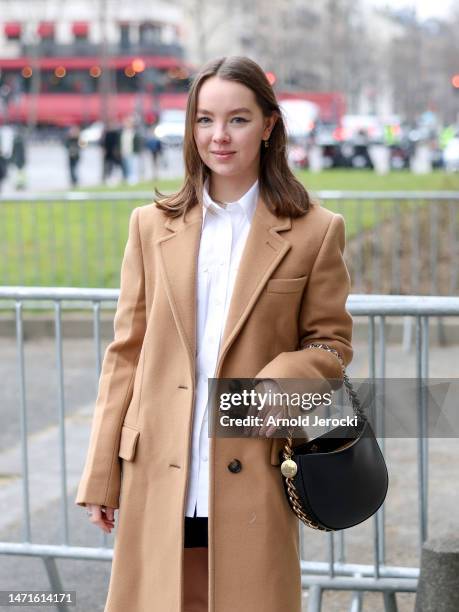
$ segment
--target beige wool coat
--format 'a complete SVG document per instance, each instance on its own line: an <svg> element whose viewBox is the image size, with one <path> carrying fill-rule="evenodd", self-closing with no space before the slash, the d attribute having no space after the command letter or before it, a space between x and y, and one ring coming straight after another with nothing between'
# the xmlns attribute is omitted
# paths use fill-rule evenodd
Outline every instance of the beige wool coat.
<svg viewBox="0 0 459 612"><path fill-rule="evenodd" d="M183 553L184 521L192 427L196 341L196 268L202 221L202 206L196 205L184 216L170 220L154 203L133 210L129 224L129 234L121 269L120 293L114 324L114 339L105 351L87 456L75 503L83 506L89 502L118 508L112 568L105 612L183 612ZM277 217L269 211L260 195L242 257L219 352L215 376L226 378L342 378L338 358L322 349L304 349L308 343L326 342L338 350L347 365L352 357L352 320L345 306L351 284L343 258L345 231L343 217L316 205L302 218ZM299 523L285 499L278 458L282 438L210 438L209 466L209 612L301 612L301 591L299 553ZM227 469L232 459L240 460L242 468L237 474Z"/></svg>

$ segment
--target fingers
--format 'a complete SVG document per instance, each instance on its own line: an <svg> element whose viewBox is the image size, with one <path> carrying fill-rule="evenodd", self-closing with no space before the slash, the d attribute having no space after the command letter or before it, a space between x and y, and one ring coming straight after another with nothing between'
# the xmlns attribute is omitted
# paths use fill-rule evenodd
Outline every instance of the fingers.
<svg viewBox="0 0 459 612"><path fill-rule="evenodd" d="M251 437L260 437L261 435L262 421L268 416L267 412L270 406L265 405L262 411L262 405L258 401L250 403L247 413L247 417L251 419L249 423L244 428L244 436ZM259 394L263 394L267 391L263 383L264 382L259 382L254 387L255 392Z"/></svg>
<svg viewBox="0 0 459 612"><path fill-rule="evenodd" d="M88 516L90 522L97 526L106 533L110 533L114 526L114 508L92 504L88 504L87 507L91 514L92 515Z"/></svg>
<svg viewBox="0 0 459 612"><path fill-rule="evenodd" d="M277 420L288 415L285 405L279 404L279 394L282 394L282 389L275 380L268 379L256 383L253 388L256 392L255 401L250 402L246 413L247 421L243 428L243 435L246 437L256 437L261 438L273 436L282 426L277 424Z"/></svg>
<svg viewBox="0 0 459 612"><path fill-rule="evenodd" d="M114 508L108 507L106 507L105 514L106 514L106 518L110 521L114 521Z"/></svg>
<svg viewBox="0 0 459 612"><path fill-rule="evenodd" d="M272 416L275 423L278 420L285 417L285 410L276 406L265 415L263 425L259 429L258 435L261 437L269 437L273 435L277 431L278 427L276 424L268 424L270 416L271 418Z"/></svg>
<svg viewBox="0 0 459 612"><path fill-rule="evenodd" d="M248 437L271 437L280 427L276 424L277 420L286 417L286 411L283 407L275 406L270 407L266 407L255 415L260 420L260 424L256 423L247 425L244 429L244 435ZM274 422L270 423L271 418Z"/></svg>

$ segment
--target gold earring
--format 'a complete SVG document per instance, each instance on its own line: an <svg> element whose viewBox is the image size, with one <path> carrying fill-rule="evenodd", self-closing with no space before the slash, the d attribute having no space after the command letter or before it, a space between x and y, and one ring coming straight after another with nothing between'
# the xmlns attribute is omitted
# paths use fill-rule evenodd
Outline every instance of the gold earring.
<svg viewBox="0 0 459 612"><path fill-rule="evenodd" d="M269 139L265 139L267 140L264 140L264 147L267 148L269 147Z"/></svg>

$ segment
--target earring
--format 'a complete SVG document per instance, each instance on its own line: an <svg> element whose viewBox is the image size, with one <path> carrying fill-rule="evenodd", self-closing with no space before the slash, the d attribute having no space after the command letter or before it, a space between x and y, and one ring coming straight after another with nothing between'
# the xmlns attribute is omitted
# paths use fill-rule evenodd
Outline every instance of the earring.
<svg viewBox="0 0 459 612"><path fill-rule="evenodd" d="M264 140L264 147L267 148L269 147L269 139L265 139L267 140Z"/></svg>

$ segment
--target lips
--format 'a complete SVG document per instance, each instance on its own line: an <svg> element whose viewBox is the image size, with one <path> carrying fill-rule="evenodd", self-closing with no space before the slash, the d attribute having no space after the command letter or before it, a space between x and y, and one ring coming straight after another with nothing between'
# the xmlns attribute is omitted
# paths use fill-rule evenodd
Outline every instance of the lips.
<svg viewBox="0 0 459 612"><path fill-rule="evenodd" d="M231 156L236 153L231 151L225 152L217 152L215 151L211 153L218 157L223 159L231 157Z"/></svg>

